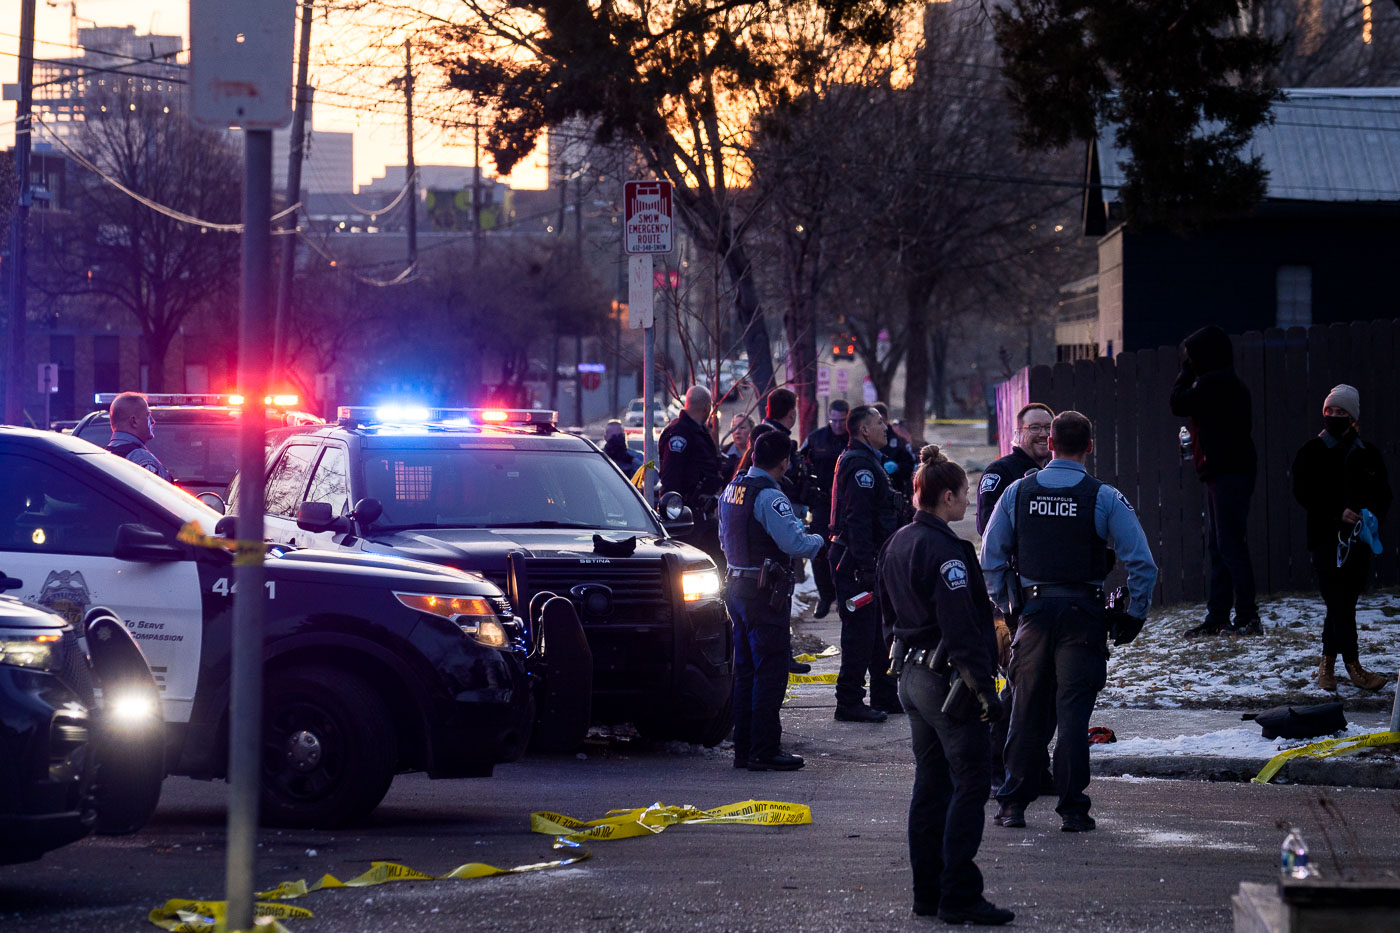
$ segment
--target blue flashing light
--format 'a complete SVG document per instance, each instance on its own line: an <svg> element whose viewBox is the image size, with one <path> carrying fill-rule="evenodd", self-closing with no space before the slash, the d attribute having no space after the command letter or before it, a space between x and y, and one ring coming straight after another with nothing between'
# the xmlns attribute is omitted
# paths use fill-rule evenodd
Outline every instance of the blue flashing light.
<svg viewBox="0 0 1400 933"><path fill-rule="evenodd" d="M418 405L410 405L391 404L378 407L375 413L375 420L382 423L425 423L431 419L431 413L428 408Z"/></svg>

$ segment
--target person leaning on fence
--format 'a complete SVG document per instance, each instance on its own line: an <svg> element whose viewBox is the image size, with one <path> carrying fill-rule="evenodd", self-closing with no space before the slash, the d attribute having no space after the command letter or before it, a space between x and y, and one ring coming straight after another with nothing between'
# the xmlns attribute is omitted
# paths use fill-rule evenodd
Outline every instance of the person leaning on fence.
<svg viewBox="0 0 1400 933"><path fill-rule="evenodd" d="M1307 511L1307 541L1326 608L1322 637L1322 658L1316 678L1320 689L1336 691L1335 660L1340 653L1353 684L1365 690L1379 690L1388 682L1385 676L1368 671L1360 664L1355 606L1369 576L1371 549L1360 537L1364 526L1363 513L1368 512L1379 522L1385 518L1393 497L1380 449L1359 437L1359 392L1345 383L1332 388L1324 402L1322 432L1302 446L1293 462L1292 481L1295 498Z"/></svg>
<svg viewBox="0 0 1400 933"><path fill-rule="evenodd" d="M1257 456L1252 437L1252 399L1248 388L1235 372L1231 339L1220 327L1211 325L1194 332L1182 344L1181 370L1171 391L1170 406L1173 415L1189 418L1193 458L1198 477L1205 486L1207 544L1210 563L1206 619L1184 633L1189 637L1229 634L1250 635L1263 634L1257 606L1254 575L1246 537L1248 511L1255 484ZM1233 602L1234 620L1229 617Z"/></svg>

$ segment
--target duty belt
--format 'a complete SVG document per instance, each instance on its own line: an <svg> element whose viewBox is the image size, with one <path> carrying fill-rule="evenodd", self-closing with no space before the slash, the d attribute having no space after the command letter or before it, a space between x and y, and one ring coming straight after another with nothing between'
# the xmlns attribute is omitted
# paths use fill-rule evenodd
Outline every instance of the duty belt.
<svg viewBox="0 0 1400 933"><path fill-rule="evenodd" d="M727 570L727 574L732 577L739 577L756 580L760 579L761 573L760 569L742 569L729 567Z"/></svg>
<svg viewBox="0 0 1400 933"><path fill-rule="evenodd" d="M904 656L903 667L917 666L924 667L930 670L934 670L934 664L936 649L932 648L909 649Z"/></svg>
<svg viewBox="0 0 1400 933"><path fill-rule="evenodd" d="M1105 595L1101 585L1079 583L1075 584L1052 583L1026 586L1021 589L1022 598L1027 601L1039 598L1087 598L1101 603Z"/></svg>

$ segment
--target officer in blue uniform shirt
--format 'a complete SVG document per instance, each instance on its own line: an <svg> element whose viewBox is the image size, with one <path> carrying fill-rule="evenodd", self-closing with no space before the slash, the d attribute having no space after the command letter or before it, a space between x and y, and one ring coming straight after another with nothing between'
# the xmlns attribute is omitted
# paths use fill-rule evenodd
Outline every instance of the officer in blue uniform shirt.
<svg viewBox="0 0 1400 933"><path fill-rule="evenodd" d="M156 455L146 447L146 442L153 438L155 424L146 396L136 392L127 392L116 395L109 408L109 419L113 433L106 449L146 469L167 481L173 481L173 477Z"/></svg>
<svg viewBox="0 0 1400 933"><path fill-rule="evenodd" d="M996 796L1001 806L993 822L1006 827L1024 827L1024 810L1037 794L1037 763L1058 721L1053 771L1063 831L1084 832L1096 827L1090 815L1088 725L1098 691L1105 685L1109 635L1117 645L1129 643L1143 627L1157 571L1148 543L1131 505L1119 491L1088 476L1084 463L1093 446L1091 421L1079 412L1065 411L1054 419L1050 441L1051 461L1044 469L1012 484L998 502L984 536L981 561L991 596L1005 610L1020 602L1021 621L1013 644L1009 675L1015 686L1005 757L1006 775ZM1109 568L1109 541L1128 570L1129 606L1106 609L1102 587ZM1018 573L1012 573L1008 562L1015 555Z"/></svg>
<svg viewBox="0 0 1400 933"><path fill-rule="evenodd" d="M734 765L753 771L793 771L804 766L803 757L781 751L779 714L790 662L790 603L794 580L793 559L813 557L823 544L820 535L807 534L789 499L781 492L780 481L790 466L791 442L779 432L768 432L753 440L753 466L732 481L721 494L718 512L720 540L728 566L726 600L734 626Z"/></svg>

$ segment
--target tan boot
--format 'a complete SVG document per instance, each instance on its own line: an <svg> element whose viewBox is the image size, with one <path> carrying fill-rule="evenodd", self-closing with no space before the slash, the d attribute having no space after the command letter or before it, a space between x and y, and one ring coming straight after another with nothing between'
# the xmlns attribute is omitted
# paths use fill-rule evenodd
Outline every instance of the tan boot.
<svg viewBox="0 0 1400 933"><path fill-rule="evenodd" d="M1383 688L1389 680L1383 675L1365 670L1358 660L1347 660L1344 665L1354 685L1364 690L1377 691Z"/></svg>
<svg viewBox="0 0 1400 933"><path fill-rule="evenodd" d="M1335 673L1335 656L1323 656L1317 674L1317 684L1320 689L1329 692L1337 692L1337 683Z"/></svg>

